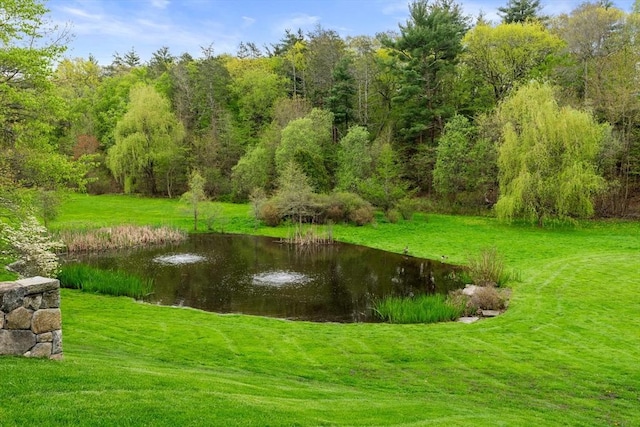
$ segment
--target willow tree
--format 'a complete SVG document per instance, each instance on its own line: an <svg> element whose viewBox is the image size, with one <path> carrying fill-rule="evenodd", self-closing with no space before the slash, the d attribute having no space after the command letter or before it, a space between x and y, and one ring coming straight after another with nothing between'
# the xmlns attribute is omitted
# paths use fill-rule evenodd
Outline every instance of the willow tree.
<svg viewBox="0 0 640 427"><path fill-rule="evenodd" d="M157 183L161 182L165 184L169 193L173 179L174 169L180 156L180 148L184 135L184 129L171 111L168 100L161 96L153 87L145 85L139 85L132 88L127 112L117 125L115 132L115 145L108 150L107 164L116 179L124 183L125 192L139 190L151 194L157 194Z"/></svg>
<svg viewBox="0 0 640 427"><path fill-rule="evenodd" d="M542 226L546 220L555 219L562 220L592 216L594 210L592 198L604 188L605 182L596 169L596 159L608 130L608 126L598 124L590 114L570 107L560 107L555 99L553 90L549 85L533 82L520 89L502 103L497 114L503 125L498 159L500 196L495 208L499 218L510 221L515 218L525 219Z"/></svg>

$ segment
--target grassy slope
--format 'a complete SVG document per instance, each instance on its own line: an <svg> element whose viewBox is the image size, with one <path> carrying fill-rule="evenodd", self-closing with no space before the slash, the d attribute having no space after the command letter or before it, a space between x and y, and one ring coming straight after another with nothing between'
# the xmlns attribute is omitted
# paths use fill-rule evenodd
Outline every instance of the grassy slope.
<svg viewBox="0 0 640 427"><path fill-rule="evenodd" d="M54 362L16 358L0 358L0 425L50 424L171 425L637 425L640 419L640 223L589 223L578 229L540 229L500 225L491 219L429 215L410 222L358 228L336 226L333 233L343 240L400 252L407 244L412 254L433 257L448 255L451 262L464 263L467 256L486 246L497 246L511 268L521 273L522 281L511 284L514 290L510 310L502 316L469 325L454 323L427 325L316 324L246 316L226 316L190 310L140 304L128 299L89 295L63 290L64 362ZM189 221L174 219L185 215L174 201L112 197L74 197L66 205L56 227L61 228L122 222L161 223L190 227ZM224 205L227 232L254 231L245 206ZM287 230L258 228L257 234L283 234Z"/></svg>

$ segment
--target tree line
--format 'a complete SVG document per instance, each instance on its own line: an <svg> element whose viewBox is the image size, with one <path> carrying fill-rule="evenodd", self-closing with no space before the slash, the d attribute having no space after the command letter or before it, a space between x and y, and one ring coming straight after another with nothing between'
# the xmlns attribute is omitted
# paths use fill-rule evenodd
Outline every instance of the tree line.
<svg viewBox="0 0 640 427"><path fill-rule="evenodd" d="M123 192L175 198L190 190L194 176L204 197L234 201L281 201L271 206L281 218L307 215L322 198L325 218L337 201L349 200L355 213L368 203L392 215L418 199L441 209L475 211L491 208L505 220L524 218L540 225L549 220L592 216L626 216L637 212L640 189L640 101L637 90L640 56L640 5L637 0L631 13L620 10L607 1L588 2L561 16L542 16L539 0L510 0L500 9L501 23L464 15L460 5L452 0L417 0L410 4L407 21L384 33L343 38L333 30L318 26L311 32L287 30L279 42L262 48L251 42L242 42L235 55L216 53L213 45L203 48L197 58L186 52L175 56L167 46L161 47L144 63L133 48L104 67L93 58L64 58L64 40L42 24L47 8L37 0L13 0L0 5L1 15L12 18L0 27L0 181L3 200L14 200L23 189L40 201L46 192L69 187L96 193ZM310 195L291 199L289 192Z"/></svg>

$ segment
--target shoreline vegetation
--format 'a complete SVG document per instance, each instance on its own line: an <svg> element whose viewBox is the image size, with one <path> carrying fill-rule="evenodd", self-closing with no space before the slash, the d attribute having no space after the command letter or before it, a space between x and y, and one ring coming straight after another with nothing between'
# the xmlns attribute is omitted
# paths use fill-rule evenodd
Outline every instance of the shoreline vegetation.
<svg viewBox="0 0 640 427"><path fill-rule="evenodd" d="M97 229L73 230L65 230L59 233L59 237L62 241L69 253L103 251L136 247L140 246L174 244L184 241L187 237L187 233L176 228L163 226L154 227L150 226L128 225L119 225L111 227L104 227Z"/></svg>
<svg viewBox="0 0 640 427"><path fill-rule="evenodd" d="M452 322L424 325L362 324L322 324L237 315L226 315L136 303L132 299L103 296L67 289L61 290L66 359L56 364L20 358L3 358L0 369L2 378L31 378L27 381L8 381L0 392L0 418L8 425L50 420L52 424L171 425L199 424L220 425L488 425L633 425L640 417L640 376L636 375L640 351L637 345L639 322L637 256L640 251L640 222L584 221L577 227L538 228L527 225L504 225L492 218L417 213L412 221L401 220L393 224L378 215L376 223L362 227L334 225L331 232L336 240L402 253L406 247L411 255L464 265L484 248L494 248L503 258L504 266L518 277L504 285L512 289L507 313L471 324ZM105 196L73 195L62 204L59 217L50 224L54 231L132 223L188 229L192 224L175 201L111 195ZM248 205L218 204L228 232L287 237L287 227L256 227ZM25 396L38 395L38 406L33 406ZM194 401L216 409L205 412ZM34 363L41 374L33 377Z"/></svg>

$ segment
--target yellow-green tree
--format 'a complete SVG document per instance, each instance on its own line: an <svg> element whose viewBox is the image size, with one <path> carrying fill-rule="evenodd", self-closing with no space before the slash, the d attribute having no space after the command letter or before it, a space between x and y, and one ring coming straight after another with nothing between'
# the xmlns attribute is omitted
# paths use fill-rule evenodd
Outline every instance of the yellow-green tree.
<svg viewBox="0 0 640 427"><path fill-rule="evenodd" d="M190 189L181 196L181 201L189 206L193 215L194 223L194 231L198 231L198 222L201 210L201 204L207 200L207 197L204 189L206 182L198 170L193 170L189 176L188 187Z"/></svg>
<svg viewBox="0 0 640 427"><path fill-rule="evenodd" d="M180 157L180 146L184 136L184 129L171 111L168 100L161 96L153 87L146 85L139 85L132 88L127 111L123 118L117 124L115 134L115 145L108 150L107 164L114 176L119 182L124 183L125 193L137 190L150 194L156 194L158 181L170 188L175 170L171 167Z"/></svg>
<svg viewBox="0 0 640 427"><path fill-rule="evenodd" d="M592 197L603 189L605 184L596 167L596 160L609 126L598 124L590 114L570 107L560 107L555 99L553 90L549 85L533 82L521 88L503 102L497 113L503 125L498 159L500 196L495 208L499 218L509 221L515 218L525 219L541 226L548 220L557 219L562 220L591 216L594 210Z"/></svg>
<svg viewBox="0 0 640 427"><path fill-rule="evenodd" d="M491 87L496 102L500 101L517 83L529 78L545 74L550 71L550 65L558 58L564 42L557 36L552 34L539 22L530 21L498 25L494 27L484 24L475 27L464 36L463 43L465 47L464 61L483 82Z"/></svg>

